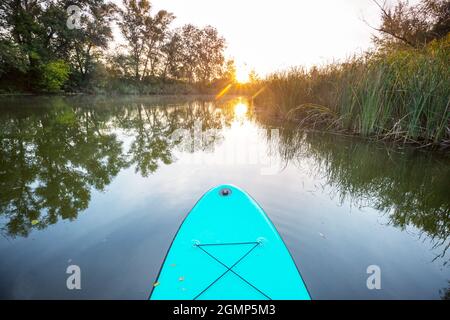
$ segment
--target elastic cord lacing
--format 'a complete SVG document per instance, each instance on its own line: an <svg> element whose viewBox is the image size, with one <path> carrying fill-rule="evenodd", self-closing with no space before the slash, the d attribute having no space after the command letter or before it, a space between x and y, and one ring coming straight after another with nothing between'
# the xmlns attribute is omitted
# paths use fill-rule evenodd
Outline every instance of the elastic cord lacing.
<svg viewBox="0 0 450 320"><path fill-rule="evenodd" d="M260 293L268 299L272 300L271 298L259 289L233 270L232 269L253 251L257 247L262 244L260 242L243 242L239 243L231 243L209 244L195 244L194 246L199 248L209 256L219 263L228 269L216 279L196 296L195 296L194 300L198 299L198 298L210 288L218 281L229 272L231 272L242 280ZM247 252L238 260L230 267L229 267L224 263L204 249L203 247L220 246L231 246L233 245L253 245L249 251Z"/></svg>

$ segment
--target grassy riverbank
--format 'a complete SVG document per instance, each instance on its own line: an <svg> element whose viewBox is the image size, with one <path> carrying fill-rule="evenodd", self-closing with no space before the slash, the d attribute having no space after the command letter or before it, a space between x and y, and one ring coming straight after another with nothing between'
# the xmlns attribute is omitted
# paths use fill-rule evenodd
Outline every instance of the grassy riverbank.
<svg viewBox="0 0 450 320"><path fill-rule="evenodd" d="M422 49L402 49L373 53L338 64L333 64L309 70L295 69L270 75L264 82L265 90L255 100L256 104L264 107L265 111L275 116L294 121L303 126L373 137L423 145L450 146L450 75L448 66L450 59L450 35L440 41L434 41Z"/></svg>

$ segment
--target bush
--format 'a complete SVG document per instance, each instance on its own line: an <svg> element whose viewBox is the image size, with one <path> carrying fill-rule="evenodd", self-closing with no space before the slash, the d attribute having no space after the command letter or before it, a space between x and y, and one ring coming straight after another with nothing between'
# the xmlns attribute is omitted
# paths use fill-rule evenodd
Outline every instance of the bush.
<svg viewBox="0 0 450 320"><path fill-rule="evenodd" d="M68 80L70 72L70 68L68 64L61 60L56 60L58 61L53 61L43 65L41 69L41 80L40 85L43 91L52 92L56 92L60 91L65 82Z"/></svg>

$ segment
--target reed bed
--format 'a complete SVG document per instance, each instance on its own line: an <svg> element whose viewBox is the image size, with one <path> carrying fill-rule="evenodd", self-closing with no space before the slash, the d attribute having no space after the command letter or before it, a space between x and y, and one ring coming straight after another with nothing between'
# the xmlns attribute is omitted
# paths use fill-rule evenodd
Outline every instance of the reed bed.
<svg viewBox="0 0 450 320"><path fill-rule="evenodd" d="M365 136L416 144L450 146L450 34L445 40L432 42L422 50L413 49L393 50L389 52L376 52L353 58L345 62L310 69L296 68L270 75L263 83L265 91L255 98L255 104L263 107L271 114L297 122L300 126L319 128L326 130L347 132Z"/></svg>

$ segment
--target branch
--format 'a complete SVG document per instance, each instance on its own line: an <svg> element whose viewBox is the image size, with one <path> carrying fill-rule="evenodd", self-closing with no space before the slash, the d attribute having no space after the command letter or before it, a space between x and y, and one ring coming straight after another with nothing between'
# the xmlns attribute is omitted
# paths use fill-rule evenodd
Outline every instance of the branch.
<svg viewBox="0 0 450 320"><path fill-rule="evenodd" d="M401 41L402 41L407 44L413 48L416 48L415 44L403 37L392 32L390 32L384 29L380 28L374 28L375 30L389 35Z"/></svg>
<svg viewBox="0 0 450 320"><path fill-rule="evenodd" d="M416 46L410 41L404 37L401 36L382 28L378 28L372 27L370 25L368 26L379 32L387 34L397 39L398 40L402 41L410 46L414 48L416 48ZM393 19L390 13L386 11L385 5L386 7L386 2L384 2L382 6L377 0L373 0L373 1L379 8L382 12L382 14L385 18L391 22L393 21Z"/></svg>

